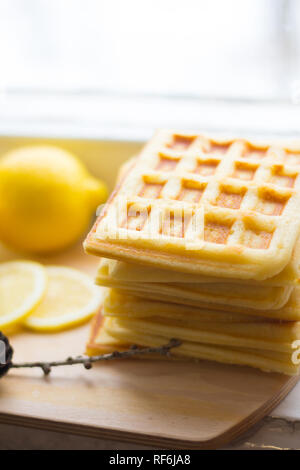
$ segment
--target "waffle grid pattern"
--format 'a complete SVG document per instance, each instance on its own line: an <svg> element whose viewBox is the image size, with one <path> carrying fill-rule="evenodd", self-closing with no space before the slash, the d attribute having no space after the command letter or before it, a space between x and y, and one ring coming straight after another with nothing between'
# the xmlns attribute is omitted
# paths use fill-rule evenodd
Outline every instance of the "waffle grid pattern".
<svg viewBox="0 0 300 470"><path fill-rule="evenodd" d="M247 261L261 262L281 253L285 257L290 256L299 232L300 214L298 210L300 199L300 150L285 149L281 147L238 140L215 140L195 134L180 134L161 130L146 146L138 158L136 164L122 182L105 215L99 221L95 235L98 239L128 243L141 247L145 241L151 249L182 252L192 251L210 256L237 256Z"/></svg>

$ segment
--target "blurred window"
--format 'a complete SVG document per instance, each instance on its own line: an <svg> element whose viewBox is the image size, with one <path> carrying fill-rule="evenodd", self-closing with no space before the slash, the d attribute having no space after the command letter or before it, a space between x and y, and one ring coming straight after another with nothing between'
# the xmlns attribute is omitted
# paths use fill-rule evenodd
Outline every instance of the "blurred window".
<svg viewBox="0 0 300 470"><path fill-rule="evenodd" d="M300 32L300 2L296 0L155 0L148 1L128 0L0 0L0 56L1 64L0 87L12 91L99 93L171 96L231 99L283 100L300 100L300 62L299 58Z"/></svg>

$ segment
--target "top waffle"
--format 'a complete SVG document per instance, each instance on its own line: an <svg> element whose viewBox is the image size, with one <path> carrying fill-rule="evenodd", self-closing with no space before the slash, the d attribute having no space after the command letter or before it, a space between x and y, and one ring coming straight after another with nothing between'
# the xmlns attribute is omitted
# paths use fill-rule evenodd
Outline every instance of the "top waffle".
<svg viewBox="0 0 300 470"><path fill-rule="evenodd" d="M169 131L159 131L150 141L129 168L115 190L85 242L86 250L97 255L151 265L177 271L203 274L209 276L251 279L265 279L280 273L289 262L300 228L300 177L300 146L274 144L270 142L258 143L237 139L219 140L192 133L177 133Z"/></svg>

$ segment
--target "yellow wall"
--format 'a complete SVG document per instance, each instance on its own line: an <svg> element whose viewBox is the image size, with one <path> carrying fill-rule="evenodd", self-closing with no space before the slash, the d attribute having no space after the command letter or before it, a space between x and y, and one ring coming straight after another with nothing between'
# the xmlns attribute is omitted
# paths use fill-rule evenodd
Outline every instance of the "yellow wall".
<svg viewBox="0 0 300 470"><path fill-rule="evenodd" d="M0 137L0 157L8 151L19 146L37 144L50 144L59 146L74 153L83 160L90 171L95 175L103 179L109 185L109 190L113 189L117 172L121 164L129 158L138 153L143 144L142 143L122 141L113 141L65 139L14 137Z"/></svg>

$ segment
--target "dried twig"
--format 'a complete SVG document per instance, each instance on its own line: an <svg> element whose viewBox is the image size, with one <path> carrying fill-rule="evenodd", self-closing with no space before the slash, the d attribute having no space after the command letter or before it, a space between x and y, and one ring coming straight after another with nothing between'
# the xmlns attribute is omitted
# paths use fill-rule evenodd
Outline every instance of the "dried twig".
<svg viewBox="0 0 300 470"><path fill-rule="evenodd" d="M79 356L74 358L70 357L65 360L44 362L40 361L35 362L15 363L11 363L10 368L33 368L38 367L42 369L45 375L47 375L51 372L51 368L53 367L69 365L82 364L87 369L92 369L92 363L103 361L107 361L115 359L130 358L138 355L153 354L168 355L171 349L178 346L182 343L176 339L171 339L168 344L158 347L149 347L141 348L134 345L129 350L112 352L112 353L94 356Z"/></svg>

